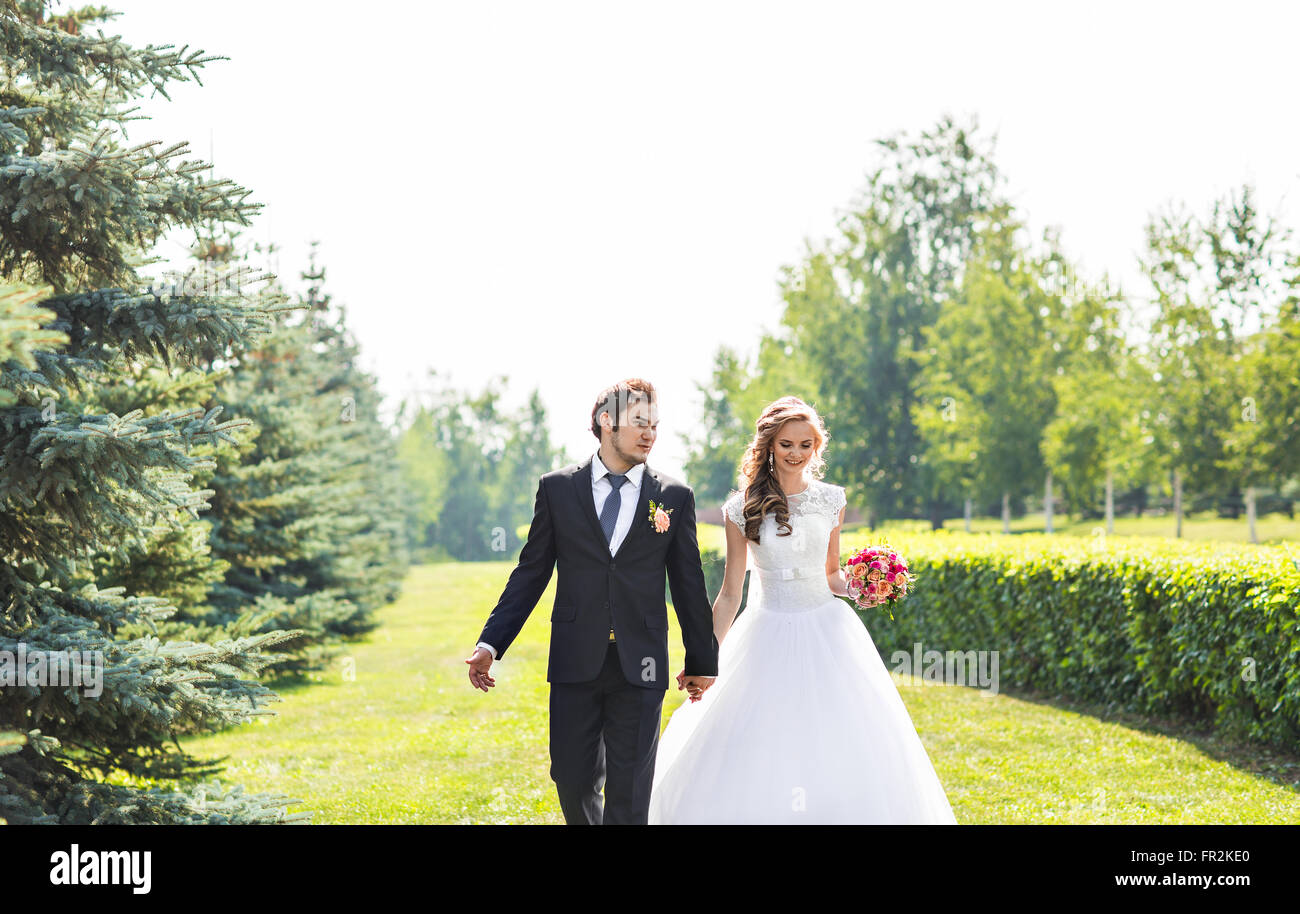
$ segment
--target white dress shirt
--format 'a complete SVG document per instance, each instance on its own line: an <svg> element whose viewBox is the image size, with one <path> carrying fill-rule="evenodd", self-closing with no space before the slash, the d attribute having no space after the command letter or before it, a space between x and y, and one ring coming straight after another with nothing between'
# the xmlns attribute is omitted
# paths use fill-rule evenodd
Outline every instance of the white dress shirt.
<svg viewBox="0 0 1300 914"><path fill-rule="evenodd" d="M632 526L646 464L641 463L634 466L625 473L627 478L618 491L621 501L619 512L609 547L611 557L615 554ZM607 499L613 490L613 486L607 476L611 473L602 462L598 452L592 457L592 492L596 513L599 518ZM479 642L476 646L488 650L495 660L497 653L495 648L485 642Z"/></svg>
<svg viewBox="0 0 1300 914"><path fill-rule="evenodd" d="M615 554L632 525L646 464L641 463L634 466L625 474L627 478L618 491L621 498L621 504L609 548L611 556ZM601 515L607 498L613 490L613 486L608 477L610 473L601 460L597 451L592 460L592 491L597 517Z"/></svg>

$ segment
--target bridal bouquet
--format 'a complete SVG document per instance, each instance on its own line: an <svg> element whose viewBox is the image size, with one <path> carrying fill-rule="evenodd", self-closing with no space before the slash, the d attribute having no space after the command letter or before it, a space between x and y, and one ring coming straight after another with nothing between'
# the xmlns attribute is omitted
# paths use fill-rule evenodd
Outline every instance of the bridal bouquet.
<svg viewBox="0 0 1300 914"><path fill-rule="evenodd" d="M909 589L915 582L915 577L909 574L905 559L888 545L867 546L849 558L844 567L850 599L858 607L865 609L883 606L893 621L892 605L905 597Z"/></svg>

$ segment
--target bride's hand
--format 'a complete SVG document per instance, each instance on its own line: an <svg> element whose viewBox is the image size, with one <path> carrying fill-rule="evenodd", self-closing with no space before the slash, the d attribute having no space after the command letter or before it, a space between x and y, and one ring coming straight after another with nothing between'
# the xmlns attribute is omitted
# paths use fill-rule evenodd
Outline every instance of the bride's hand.
<svg viewBox="0 0 1300 914"><path fill-rule="evenodd" d="M683 669L675 676L678 684L678 690L687 690L689 697L689 701L694 702L700 700L703 693L712 682L708 680L701 681L699 677L693 676L687 677Z"/></svg>
<svg viewBox="0 0 1300 914"><path fill-rule="evenodd" d="M683 676L679 673L679 690L684 689L688 692L690 702L700 701L704 692L713 684L714 677L704 677L696 675Z"/></svg>

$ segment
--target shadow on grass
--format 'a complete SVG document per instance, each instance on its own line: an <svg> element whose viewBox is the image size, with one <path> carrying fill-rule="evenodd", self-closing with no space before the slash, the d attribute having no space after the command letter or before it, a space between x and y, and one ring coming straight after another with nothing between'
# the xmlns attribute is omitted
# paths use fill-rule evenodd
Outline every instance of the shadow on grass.
<svg viewBox="0 0 1300 914"><path fill-rule="evenodd" d="M364 634L330 645L332 651L319 657L308 666L300 665L290 669L268 668L261 680L262 684L282 695L293 695L308 688L325 687L335 687L346 684L344 676L338 676L340 669L353 650L371 643L371 634Z"/></svg>
<svg viewBox="0 0 1300 914"><path fill-rule="evenodd" d="M282 696L295 694L307 688L330 685L330 681L319 678L327 669L322 669L318 671L287 671L266 676L261 680L264 685Z"/></svg>
<svg viewBox="0 0 1300 914"><path fill-rule="evenodd" d="M1194 745L1207 756L1300 794L1300 753L1277 745L1254 741L1215 730L1210 725L1180 717L1139 714L1099 704L1083 702L1065 696L1019 687L1002 687L1000 693L1030 703L1083 714L1108 723L1114 723L1134 730L1179 740Z"/></svg>

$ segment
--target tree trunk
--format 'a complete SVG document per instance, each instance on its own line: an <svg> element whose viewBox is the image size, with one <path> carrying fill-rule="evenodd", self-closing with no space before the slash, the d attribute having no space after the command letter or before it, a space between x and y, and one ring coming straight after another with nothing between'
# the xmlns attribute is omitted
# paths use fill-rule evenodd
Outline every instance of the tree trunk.
<svg viewBox="0 0 1300 914"><path fill-rule="evenodd" d="M932 530L937 530L942 529L943 525L942 508L942 503L937 500L931 501L930 518Z"/></svg>
<svg viewBox="0 0 1300 914"><path fill-rule="evenodd" d="M972 499L968 497L964 499L964 528L966 533L971 533L972 503Z"/></svg>
<svg viewBox="0 0 1300 914"><path fill-rule="evenodd" d="M1046 477L1044 500L1045 524L1045 532L1049 535L1053 533L1053 506L1052 483L1052 473L1048 469Z"/></svg>
<svg viewBox="0 0 1300 914"><path fill-rule="evenodd" d="M1256 526L1256 491L1254 486L1248 486L1245 491L1245 499L1250 541L1253 544L1258 544L1258 540Z"/></svg>
<svg viewBox="0 0 1300 914"><path fill-rule="evenodd" d="M1106 479L1105 504L1105 509L1106 531L1108 535L1114 533L1114 502L1113 469L1108 467Z"/></svg>
<svg viewBox="0 0 1300 914"><path fill-rule="evenodd" d="M1175 536L1180 539L1182 535L1182 479L1180 469L1176 468L1173 471L1173 509L1175 514L1176 526Z"/></svg>
<svg viewBox="0 0 1300 914"><path fill-rule="evenodd" d="M1010 533L1010 519L1009 496L1009 492L1004 492L1002 499L1002 531L1005 535Z"/></svg>

